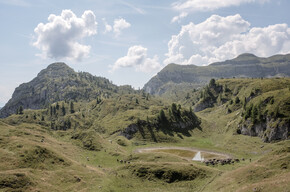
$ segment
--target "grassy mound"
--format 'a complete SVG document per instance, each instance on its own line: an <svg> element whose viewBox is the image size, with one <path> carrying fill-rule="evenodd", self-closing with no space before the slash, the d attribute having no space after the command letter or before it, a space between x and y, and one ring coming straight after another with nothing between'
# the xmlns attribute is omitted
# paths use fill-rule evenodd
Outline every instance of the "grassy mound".
<svg viewBox="0 0 290 192"><path fill-rule="evenodd" d="M79 141L84 149L85 149L93 151L99 151L103 148L102 145L102 139L95 131L91 130L86 130L88 131L79 131L73 134L71 138Z"/></svg>
<svg viewBox="0 0 290 192"><path fill-rule="evenodd" d="M40 146L36 146L28 150L24 151L24 153L20 155L21 159L20 166L20 168L25 168L44 169L50 169L56 166L66 166L70 165L70 163L65 161L62 157L59 156L55 153L46 148Z"/></svg>
<svg viewBox="0 0 290 192"><path fill-rule="evenodd" d="M10 191L14 191L14 192L18 191L22 191L26 189L33 184L31 181L25 174L21 173L15 173L13 174L0 174L0 190Z"/></svg>
<svg viewBox="0 0 290 192"><path fill-rule="evenodd" d="M138 164L130 165L126 168L128 168L131 170L133 174L141 178L144 178L148 180L156 180L156 179L164 181L168 183L171 183L181 181L190 181L199 178L201 179L206 177L209 172L204 170L200 168L195 167L188 164L184 164L183 166L180 166L180 164L165 163L161 164L151 163L147 163L145 164Z"/></svg>

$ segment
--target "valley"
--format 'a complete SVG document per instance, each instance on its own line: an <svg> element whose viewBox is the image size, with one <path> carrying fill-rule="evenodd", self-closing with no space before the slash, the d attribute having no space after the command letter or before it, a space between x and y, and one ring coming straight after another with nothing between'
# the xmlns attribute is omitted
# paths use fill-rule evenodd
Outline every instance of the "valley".
<svg viewBox="0 0 290 192"><path fill-rule="evenodd" d="M163 89L166 94L146 92L146 87L141 90L135 90L129 86L116 86L107 79L93 76L85 72L76 72L64 63L54 63L41 71L35 79L17 87L10 101L0 110L0 191L116 191L120 192L141 191L185 191L287 191L290 187L290 174L289 170L290 154L289 128L290 114L290 78L277 76L269 78L263 77L244 77L209 79L199 85L188 84L187 79L181 79L168 89ZM205 161L196 161L192 160L199 151ZM282 66L286 65L288 56L282 56ZM231 159L225 164L226 159Z"/></svg>

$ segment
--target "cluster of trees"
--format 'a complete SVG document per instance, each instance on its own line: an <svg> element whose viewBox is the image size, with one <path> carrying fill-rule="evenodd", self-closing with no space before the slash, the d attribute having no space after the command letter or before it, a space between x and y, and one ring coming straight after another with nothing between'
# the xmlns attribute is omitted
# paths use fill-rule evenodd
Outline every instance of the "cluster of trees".
<svg viewBox="0 0 290 192"><path fill-rule="evenodd" d="M254 105L253 104L252 102L248 107L247 106L244 114L244 118L245 120L249 118L251 118L251 120L254 124L261 121L262 119L263 121L262 113L261 115L261 110L260 106Z"/></svg>
<svg viewBox="0 0 290 192"><path fill-rule="evenodd" d="M17 116L18 115L22 115L23 114L23 110L24 110L22 105L18 107L16 111Z"/></svg>
<svg viewBox="0 0 290 192"><path fill-rule="evenodd" d="M174 122L183 122L188 121L192 122L193 125L198 126L200 123L200 121L197 116L193 113L191 106L189 110L183 109L182 108L180 104L178 105L174 103L173 102L171 106L168 110L168 118L166 115L163 109L160 110L158 117L158 122L162 124L166 124Z"/></svg>
<svg viewBox="0 0 290 192"><path fill-rule="evenodd" d="M50 124L51 129L56 130L66 130L71 128L72 124L70 119L69 118L65 120L64 120L60 123L56 123L56 121L54 120L51 121Z"/></svg>
<svg viewBox="0 0 290 192"><path fill-rule="evenodd" d="M74 102L72 101L68 102L62 102L61 105L57 102L56 104L50 106L48 112L49 110L50 120L51 120L50 125L51 129L56 130L66 130L71 128L72 124L72 123L69 117L68 118L64 117L68 114L72 114L75 113ZM60 120L59 117L62 117Z"/></svg>
<svg viewBox="0 0 290 192"><path fill-rule="evenodd" d="M71 113L71 114L75 113L74 104L72 100L70 103L69 101L69 105L68 109L65 107L65 103L63 101L61 107L58 102L55 105L51 105L49 109L50 116L53 117L53 116L58 117L59 115L64 116L68 113L67 112Z"/></svg>

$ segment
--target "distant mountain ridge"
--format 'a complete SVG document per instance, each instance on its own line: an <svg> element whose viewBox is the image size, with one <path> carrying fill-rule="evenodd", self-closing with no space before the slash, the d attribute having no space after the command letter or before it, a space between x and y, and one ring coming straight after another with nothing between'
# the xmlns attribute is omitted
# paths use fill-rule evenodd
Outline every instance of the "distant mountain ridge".
<svg viewBox="0 0 290 192"><path fill-rule="evenodd" d="M11 98L8 102L0 111L0 118L6 117L16 112L17 109L21 106L25 109L39 109L43 108L49 104L59 101L64 100L87 100L87 101L101 97L107 98L119 92L134 91L130 86L121 86L119 87L113 84L107 79L102 77L98 77L94 76L89 73L85 72L75 72L74 70L64 63L59 62L57 63L50 64L47 68L40 71L38 75L30 82L21 84L20 86L16 88Z"/></svg>
<svg viewBox="0 0 290 192"><path fill-rule="evenodd" d="M290 54L284 55L276 55L266 58L261 58L249 53L245 53L240 55L234 59L221 62L213 63L207 66L185 65L170 64L168 65L146 83L143 89L148 93L153 94L162 95L169 92L178 90L178 88L183 87L183 88L188 86L197 88L202 86L206 84L213 78L217 79L222 78L245 77L253 78L283 76L290 77Z"/></svg>

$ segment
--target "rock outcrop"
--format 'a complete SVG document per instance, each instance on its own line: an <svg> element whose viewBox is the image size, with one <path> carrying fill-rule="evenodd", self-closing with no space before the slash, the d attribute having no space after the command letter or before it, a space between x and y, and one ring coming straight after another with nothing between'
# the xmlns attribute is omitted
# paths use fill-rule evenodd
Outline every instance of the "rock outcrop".
<svg viewBox="0 0 290 192"><path fill-rule="evenodd" d="M121 89L128 90L128 87L119 87L111 83L107 78L97 77L85 72L76 72L71 68L64 63L53 63L43 70L30 82L21 84L20 86L16 88L11 98L8 102L0 111L0 118L4 118L16 112L21 105L25 109L40 109L45 107L52 103L63 100L72 100L76 101L81 100L86 100L86 101L100 97L105 97L107 98L116 93Z"/></svg>
<svg viewBox="0 0 290 192"><path fill-rule="evenodd" d="M264 142L269 142L281 140L285 140L289 139L289 132L290 122L289 120L283 121L280 120L276 120L270 117L267 117L267 119L265 122L261 122L253 124L250 120L247 120L244 124L240 125L240 133L244 135L255 136L261 137Z"/></svg>

